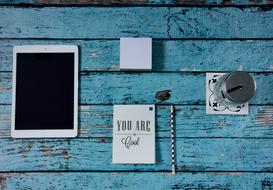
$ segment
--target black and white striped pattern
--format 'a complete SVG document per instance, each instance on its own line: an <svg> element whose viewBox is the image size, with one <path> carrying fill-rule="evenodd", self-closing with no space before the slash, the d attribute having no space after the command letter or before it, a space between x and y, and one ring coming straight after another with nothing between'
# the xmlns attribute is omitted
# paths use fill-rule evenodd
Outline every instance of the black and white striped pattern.
<svg viewBox="0 0 273 190"><path fill-rule="evenodd" d="M172 174L175 174L175 145L174 138L175 140L174 133L174 107L175 106L171 105L171 112L170 119L171 135L171 145L172 149L171 147L172 154L171 152L172 160Z"/></svg>

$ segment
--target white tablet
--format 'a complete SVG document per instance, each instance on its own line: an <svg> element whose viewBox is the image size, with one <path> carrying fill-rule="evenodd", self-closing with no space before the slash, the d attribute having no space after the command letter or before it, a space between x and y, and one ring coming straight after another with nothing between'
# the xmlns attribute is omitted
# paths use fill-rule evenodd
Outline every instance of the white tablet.
<svg viewBox="0 0 273 190"><path fill-rule="evenodd" d="M15 138L36 138L59 137L73 137L77 136L78 122L78 47L69 45L51 45L47 46L15 46L13 52L13 85L12 108L11 136Z"/></svg>

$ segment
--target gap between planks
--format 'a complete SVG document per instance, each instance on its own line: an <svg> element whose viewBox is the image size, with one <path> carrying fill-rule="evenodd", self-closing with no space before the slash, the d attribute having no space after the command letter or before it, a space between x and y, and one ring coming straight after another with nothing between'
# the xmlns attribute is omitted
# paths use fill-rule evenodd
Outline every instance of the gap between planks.
<svg viewBox="0 0 273 190"><path fill-rule="evenodd" d="M35 173L33 174L42 173L110 173L108 172L115 173L171 173L171 170L150 170L152 171L147 170L143 171L144 170L132 170L128 169L130 170L39 170L41 171L37 170L32 171L32 170L12 171L0 171L0 175L3 174L15 174L28 173L28 174ZM189 170L185 171L176 171L176 173L195 173L193 174L202 173L209 173L211 174L216 173L223 174L242 173L273 173L273 171L262 171L242 170L216 170L204 171L200 170L200 171L195 170L191 171L192 170Z"/></svg>
<svg viewBox="0 0 273 190"><path fill-rule="evenodd" d="M245 37L247 38L152 38L152 40L165 41L180 41L178 40L185 41L273 41L273 38L251 38ZM96 41L94 40L103 41L118 41L121 39L119 38L19 38L10 38L0 37L0 41L3 40L35 40L40 41L44 40L53 41L61 40L66 41L75 41L79 40L84 41ZM142 37L140 36L134 36L131 38ZM0 7L1 9L1 5Z"/></svg>
<svg viewBox="0 0 273 190"><path fill-rule="evenodd" d="M146 103L149 104L155 104L157 106L168 106L172 105L177 106L204 106L207 105L202 103L198 104L194 104L188 103L184 104L182 103L178 104L166 103ZM107 103L101 104L103 103L93 104L88 104L82 103L78 105L81 106L111 106L116 105L111 103ZM249 106L272 106L273 104L269 104L270 103L266 104L249 104ZM0 106L10 106L13 104L8 104L0 103ZM230 115L225 115L228 116L232 116Z"/></svg>
<svg viewBox="0 0 273 190"><path fill-rule="evenodd" d="M20 138L4 137L0 137L0 141L1 139L10 140L29 140L33 141L37 140L48 140L52 139L53 140L57 140L64 141L69 139L70 140L74 140L91 139L104 139L111 140L114 138L112 137L100 137L102 136L95 137L97 136L89 137L82 137L78 136L74 138ZM198 137L177 137L174 139L238 139L255 140L272 140L273 143L273 141L272 137L217 137L219 136L211 137L205 137L202 136ZM166 139L170 139L170 137L155 137L156 140Z"/></svg>
<svg viewBox="0 0 273 190"><path fill-rule="evenodd" d="M2 6L20 8L34 8L55 7L106 7L113 8L118 7L116 8L131 7L179 7L183 8L184 7L189 8L193 7L202 8L226 8L230 7L235 8L242 8L240 9L247 8L256 7L267 8L271 8L273 5L273 3L269 2L266 4L248 4L250 5L242 4L206 4L192 4L180 3L168 4L164 4L134 3L96 3L98 4L92 3L81 3L83 4L75 3L36 3L38 4L30 3L11 4L5 3L0 3L0 7Z"/></svg>
<svg viewBox="0 0 273 190"><path fill-rule="evenodd" d="M208 73L228 73L233 71L227 70L217 71L213 70L201 71L131 71L113 70L81 70L83 71L79 71L79 75L82 76L92 73L109 73L129 74L133 74L150 73L148 74L159 73L175 74L179 73L189 75L202 75ZM252 71L248 70L247 72L251 74L261 75L265 74L264 75L272 74L273 73L273 69L272 71ZM0 73L5 73L9 74L13 72L11 71L0 71Z"/></svg>

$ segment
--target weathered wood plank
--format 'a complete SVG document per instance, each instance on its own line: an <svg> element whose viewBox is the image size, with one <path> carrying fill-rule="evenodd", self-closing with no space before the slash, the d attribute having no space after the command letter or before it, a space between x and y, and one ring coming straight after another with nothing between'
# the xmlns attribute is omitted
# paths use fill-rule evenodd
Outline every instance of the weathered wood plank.
<svg viewBox="0 0 273 190"><path fill-rule="evenodd" d="M214 116L206 115L204 106L198 105L188 106L180 105L176 107L176 120L175 124L176 128L176 137L221 137L266 138L273 138L273 106L250 106L250 114L245 116L237 116L231 117L220 115ZM111 105L100 105L96 106L92 105L81 105L79 113L79 137L112 137L112 125L113 109ZM169 106L164 106L157 106L156 113L156 137L170 137L169 122ZM0 138L10 137L11 105L0 105Z"/></svg>
<svg viewBox="0 0 273 190"><path fill-rule="evenodd" d="M158 173L147 172L143 173L133 172L134 173L122 172L101 173L95 172L79 172L67 173L59 172L57 173L6 173L0 174L0 186L3 190L14 189L27 189L31 190L38 189L42 190L53 189L64 189L68 190L81 189L107 189L116 190L124 189L139 190L141 186L144 189L156 189L160 190L173 189L219 190L237 189L244 190L256 189L267 190L271 189L273 185L273 173L256 173L224 172L202 173L178 173L175 175L170 175L170 173L164 172Z"/></svg>
<svg viewBox="0 0 273 190"><path fill-rule="evenodd" d="M205 87L204 83L205 79L205 74L173 73L120 73L95 73L91 72L86 75L83 74L81 78L81 93L82 95L80 101L85 104L93 104L108 103L112 104L125 103L155 103L155 93L159 90L170 89L172 92L172 98L165 102L169 103L182 104L203 104L205 101ZM271 104L273 100L272 97L273 91L272 87L273 83L273 74L268 73L266 74L254 74L258 88L256 95L251 102L254 104Z"/></svg>
<svg viewBox="0 0 273 190"><path fill-rule="evenodd" d="M272 25L273 10L256 7L252 8L236 8L232 7L226 8L197 8L191 7L187 8L167 7L70 7L21 8L12 7L0 7L0 38L91 38L119 38L122 36L147 36L155 38L251 38L273 38L273 23Z"/></svg>
<svg viewBox="0 0 273 190"><path fill-rule="evenodd" d="M271 0L237 0L11 0L0 0L0 4L11 5L19 5L23 4L34 5L220 5L224 6L229 5L227 6L234 5L269 5L273 4Z"/></svg>
<svg viewBox="0 0 273 190"><path fill-rule="evenodd" d="M171 4L175 3L173 1L175 0L167 0L166 3L159 0L151 1L153 0L12 0L14 1L6 0L0 0L0 4L11 5L18 5L22 4L35 5L156 5L167 4Z"/></svg>
<svg viewBox="0 0 273 190"><path fill-rule="evenodd" d="M162 103L185 104L205 104L205 73L174 73L126 72L82 72L80 78L80 104L115 104L146 103L156 103L155 95L157 91L169 89L172 91L172 98ZM257 93L250 103L253 104L272 104L273 102L272 96L273 92L273 73L262 73L256 74L252 74L256 80L257 86ZM2 72L0 75L0 104L11 104L11 88L12 84L11 79L13 75L9 72Z"/></svg>
<svg viewBox="0 0 273 190"><path fill-rule="evenodd" d="M1 139L0 144L0 171L35 171L58 170L107 170L116 171L120 170L139 171L155 171L170 170L171 158L170 138L161 138L156 140L156 165L140 165L112 164L112 138L77 138L75 139L22 139ZM273 171L272 162L273 157L272 152L272 139L262 139L202 138L176 138L177 156L177 169L180 171Z"/></svg>
<svg viewBox="0 0 273 190"><path fill-rule="evenodd" d="M224 36L228 38L240 38L245 37L254 38L259 36L267 38L270 35L256 35L261 33L265 34L268 29L272 31L273 27L272 20L272 12L266 9L264 10L259 8L253 9L239 9L237 8L232 11L229 9L220 9L216 10L215 18L208 15L212 12L208 9L201 11L196 8L194 12L190 9L171 9L169 15L168 32L172 38L178 38L184 36L190 36L196 38L220 38ZM264 26L267 28L260 28L260 22L264 23L271 22L270 26ZM218 30L218 27L211 27L212 25L216 25L221 26L222 30ZM197 17L203 18L198 20ZM258 17L262 15L263 18ZM255 30L252 29L255 28Z"/></svg>
<svg viewBox="0 0 273 190"><path fill-rule="evenodd" d="M273 49L272 41L262 40L248 40L244 41L236 40L212 40L208 41L202 40L178 40L172 41L166 40L153 40L153 71L231 71L241 69L248 71L273 71L273 53L272 55ZM80 57L81 62L80 67L81 71L119 71L119 40L35 40L0 40L0 71L12 71L12 50L14 45L39 45L43 44L47 45L66 44L74 44L79 46L81 50Z"/></svg>

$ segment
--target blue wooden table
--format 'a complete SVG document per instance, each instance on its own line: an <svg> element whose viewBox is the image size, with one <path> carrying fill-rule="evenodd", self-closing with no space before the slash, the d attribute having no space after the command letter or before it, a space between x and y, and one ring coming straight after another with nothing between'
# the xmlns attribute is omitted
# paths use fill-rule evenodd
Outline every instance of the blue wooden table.
<svg viewBox="0 0 273 190"><path fill-rule="evenodd" d="M195 1L181 0L140 0L136 1L122 0L0 0L0 189L148 189L196 189L200 190L233 189L245 190L256 189L273 190L273 34L273 2L269 0L254 1L236 0L199 0ZM12 139L10 135L12 74L12 51L13 45L74 44L80 46L79 137L71 139ZM112 104L140 104L143 103L156 103L156 165L132 165L112 164ZM209 71L226 72L236 70L248 71L255 77L258 89L255 97L250 103L250 114L245 116L217 115L205 115L205 73ZM153 38L153 70L149 72L119 72L119 37L130 37L145 36ZM176 115L177 175L169 175L171 170L169 115L170 104L175 104L177 111ZM172 99L159 103L155 98L155 92L167 89L172 90Z"/></svg>

